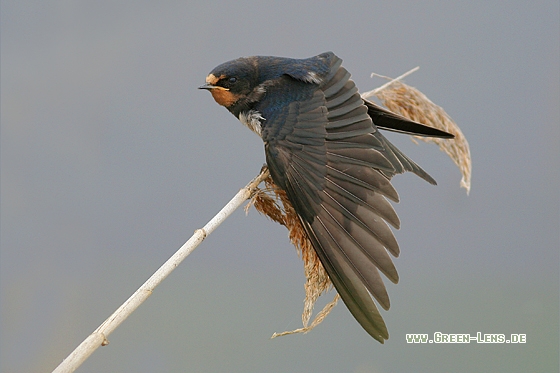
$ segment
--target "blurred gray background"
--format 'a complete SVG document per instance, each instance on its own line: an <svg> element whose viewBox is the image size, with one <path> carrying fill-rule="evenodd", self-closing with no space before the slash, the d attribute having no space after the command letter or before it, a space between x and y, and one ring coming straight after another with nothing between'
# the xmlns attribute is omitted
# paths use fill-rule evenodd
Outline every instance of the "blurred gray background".
<svg viewBox="0 0 560 373"><path fill-rule="evenodd" d="M272 333L300 327L304 294L302 265L283 228L252 210L247 217L240 209L210 236L109 339L111 344L96 351L77 372L496 372L559 371L559 198L560 172L559 57L559 1L448 1L414 2L337 1L328 2L272 1L203 2L187 1L1 1L1 324L0 367L2 372L50 372L200 227L258 172L264 161L262 142L198 87L212 67L242 55L275 55L303 58L331 50L341 57L362 92L380 86L384 81L368 77L373 72L394 77L420 64L421 69L405 80L444 108L457 121L470 143L473 161L473 182L470 197L459 186L460 172L434 145L412 143L407 136L388 134L389 138L427 170L440 184L434 188L410 173L393 179L402 199L397 208L403 227L396 233L403 254L395 261L401 277L399 286L388 285L392 308L384 314L391 337L384 346L374 341L358 325L342 303L312 333L269 340ZM405 344L405 333L525 333L527 344ZM332 300L332 292L318 306Z"/></svg>

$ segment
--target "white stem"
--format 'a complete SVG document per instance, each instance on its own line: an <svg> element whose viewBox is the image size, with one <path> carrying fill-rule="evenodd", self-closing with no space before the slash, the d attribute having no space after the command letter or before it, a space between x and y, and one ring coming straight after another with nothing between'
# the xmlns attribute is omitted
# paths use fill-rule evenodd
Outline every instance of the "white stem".
<svg viewBox="0 0 560 373"><path fill-rule="evenodd" d="M268 169L264 168L260 174L249 183L245 188L241 189L221 211L202 228L196 230L191 238L170 258L127 300L70 354L52 373L67 373L74 372L98 347L109 343L107 337L141 304L150 296L155 288L211 233L234 211L246 200L251 197L255 189L262 181L268 177Z"/></svg>
<svg viewBox="0 0 560 373"><path fill-rule="evenodd" d="M383 85L373 90L366 92L361 95L362 98L366 99L374 95L378 92L386 88L397 81L398 81L411 74L419 69L419 66L416 67L408 71L396 78L391 80ZM378 75L376 74L372 74L372 76L374 75Z"/></svg>

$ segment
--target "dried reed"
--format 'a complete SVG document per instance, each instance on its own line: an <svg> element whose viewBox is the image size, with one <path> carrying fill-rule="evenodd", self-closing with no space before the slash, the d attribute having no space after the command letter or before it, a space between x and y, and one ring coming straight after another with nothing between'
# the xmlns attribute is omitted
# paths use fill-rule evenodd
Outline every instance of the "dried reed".
<svg viewBox="0 0 560 373"><path fill-rule="evenodd" d="M445 139L415 136L413 138L428 142L434 143L451 158L461 171L462 177L460 184L469 194L471 185L471 159L469 145L465 137L459 127L441 107L435 104L419 90L403 83L397 78L379 88L362 95L365 98L374 95L390 110L407 118L420 123L445 131L454 135L455 139Z"/></svg>
<svg viewBox="0 0 560 373"><path fill-rule="evenodd" d="M285 192L276 186L270 176L264 180L264 188L257 190L249 203L245 207L246 212L252 205L258 211L278 223L288 228L290 240L295 247L304 264L304 272L306 279L304 286L305 292L304 309L302 315L303 328L279 333L274 333L272 338L289 334L300 333L306 333L311 330L322 321L336 304L339 298L338 293L333 300L325 306L323 310L317 314L313 322L309 325L314 306L320 295L332 288L331 282L308 238L293 207L289 201Z"/></svg>

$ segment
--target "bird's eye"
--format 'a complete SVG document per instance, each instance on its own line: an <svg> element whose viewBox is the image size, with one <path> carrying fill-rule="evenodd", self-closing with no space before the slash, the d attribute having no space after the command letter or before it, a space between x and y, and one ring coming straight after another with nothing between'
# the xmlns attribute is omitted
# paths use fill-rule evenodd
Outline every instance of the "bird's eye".
<svg viewBox="0 0 560 373"><path fill-rule="evenodd" d="M232 84L236 83L237 79L236 77L230 77L228 80L229 83Z"/></svg>

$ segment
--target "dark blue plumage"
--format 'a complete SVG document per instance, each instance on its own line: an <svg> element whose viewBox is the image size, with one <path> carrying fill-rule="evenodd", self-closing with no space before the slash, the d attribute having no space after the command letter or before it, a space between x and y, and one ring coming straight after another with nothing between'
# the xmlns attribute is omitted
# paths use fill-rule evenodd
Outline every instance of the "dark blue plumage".
<svg viewBox="0 0 560 373"><path fill-rule="evenodd" d="M371 296L386 310L391 305L379 271L394 283L398 282L398 274L389 255L399 256L399 247L388 224L398 229L401 223L388 200L398 201L398 195L389 181L395 175L409 170L434 185L434 180L415 163L403 154L379 132L378 127L404 133L449 138L453 135L408 120L361 98L348 72L341 66L342 60L330 52L306 59L255 56L230 61L216 67L208 76L202 88L210 91L217 102L224 106L242 122L261 137L265 145L266 162L276 185L285 191L299 218L306 233L331 280L350 311L368 333L382 343L388 336L386 326Z"/></svg>

